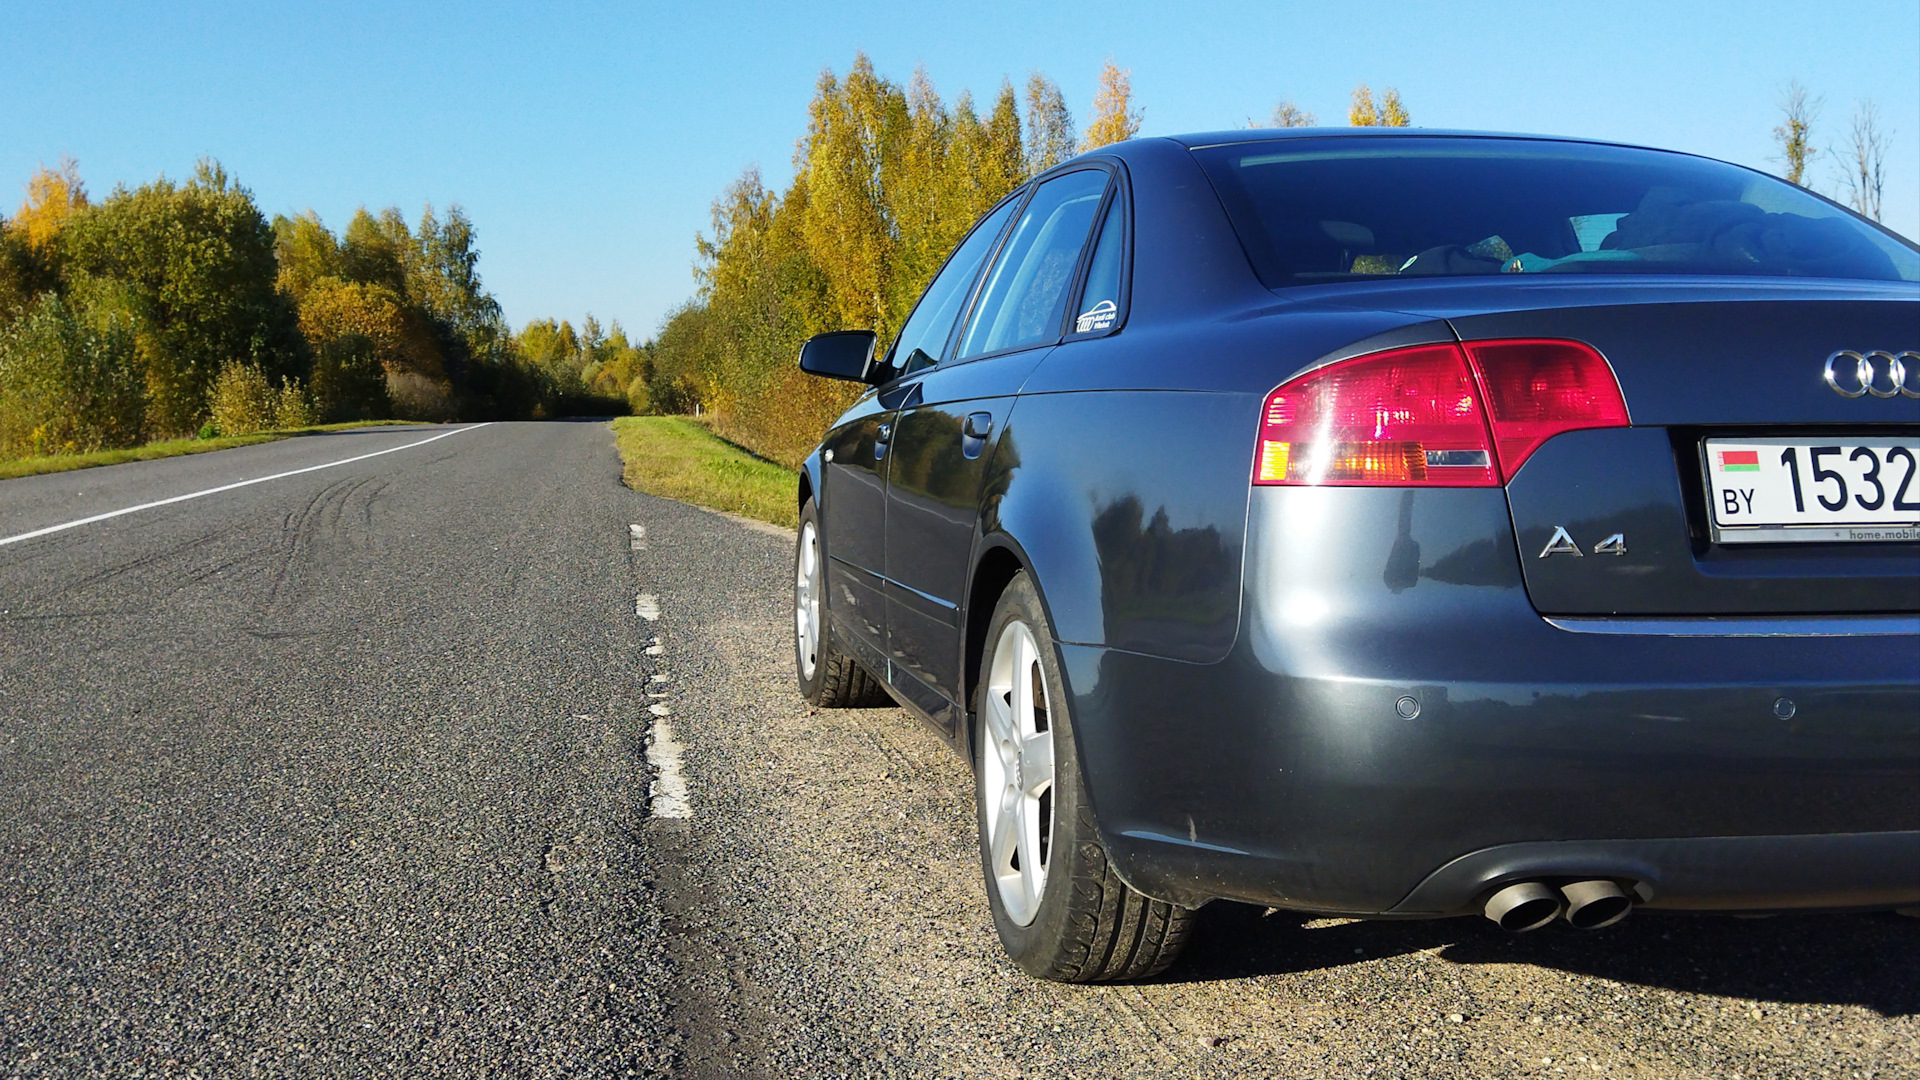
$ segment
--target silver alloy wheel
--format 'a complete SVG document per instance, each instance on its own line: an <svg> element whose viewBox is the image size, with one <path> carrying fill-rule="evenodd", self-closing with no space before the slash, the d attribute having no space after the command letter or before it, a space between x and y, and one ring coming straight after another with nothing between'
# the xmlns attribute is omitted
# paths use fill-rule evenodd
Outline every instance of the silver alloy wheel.
<svg viewBox="0 0 1920 1080"><path fill-rule="evenodd" d="M983 754L982 799L993 800L984 810L992 875L1008 917L1019 926L1030 925L1037 915L1050 863L1053 827L1054 750L1049 697L1036 639L1026 623L1016 620L1006 624L995 647L985 698L985 734L990 744Z"/></svg>
<svg viewBox="0 0 1920 1080"><path fill-rule="evenodd" d="M813 678L818 662L820 631L821 568L817 533L813 522L805 522L801 528L796 564L795 601L795 617L798 663L802 679L809 680Z"/></svg>

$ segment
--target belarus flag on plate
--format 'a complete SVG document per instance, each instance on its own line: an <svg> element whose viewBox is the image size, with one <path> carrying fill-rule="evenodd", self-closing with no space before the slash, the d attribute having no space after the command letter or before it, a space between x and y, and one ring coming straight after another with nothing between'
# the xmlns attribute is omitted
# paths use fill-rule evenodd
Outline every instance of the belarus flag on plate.
<svg viewBox="0 0 1920 1080"><path fill-rule="evenodd" d="M1724 450L1719 452L1721 469L1724 472L1733 471L1759 471L1758 450Z"/></svg>

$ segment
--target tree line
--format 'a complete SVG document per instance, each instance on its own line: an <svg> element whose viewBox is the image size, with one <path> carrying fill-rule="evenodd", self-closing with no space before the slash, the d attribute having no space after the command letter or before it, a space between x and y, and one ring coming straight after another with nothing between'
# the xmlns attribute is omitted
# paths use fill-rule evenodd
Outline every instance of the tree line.
<svg viewBox="0 0 1920 1080"><path fill-rule="evenodd" d="M396 209L357 212L338 235L311 213L266 219L247 190L214 161L203 161L183 183L163 178L93 201L71 159L31 177L24 202L11 218L0 217L0 456L82 452L186 435L232 434L325 421L390 418L436 420L530 417L564 412L625 410L625 396L594 394L591 377L635 352L617 326L607 334L590 321L584 337L564 325L534 324L515 336L480 279L474 225L456 205L439 214L430 206L411 224Z"/></svg>
<svg viewBox="0 0 1920 1080"><path fill-rule="evenodd" d="M1024 180L1079 152L1132 137L1142 124L1127 71L1110 59L1099 73L1091 117L1079 131L1057 83L1033 72L1019 93L1007 79L985 103L965 91L947 103L921 68L902 85L879 74L862 54L843 75L823 72L808 107L808 128L797 144L792 179L782 192L768 189L758 169L750 166L714 201L711 229L697 238L696 295L667 318L628 390L635 411L704 411L721 434L773 460L794 465L810 450L825 427L860 388L802 376L793 363L799 346L811 333L847 327L873 328L885 346L944 257L978 216ZM1350 124L1406 126L1411 121L1397 91L1389 89L1378 100L1364 84L1354 89ZM1312 115L1282 101L1271 122L1280 126L1310 126Z"/></svg>

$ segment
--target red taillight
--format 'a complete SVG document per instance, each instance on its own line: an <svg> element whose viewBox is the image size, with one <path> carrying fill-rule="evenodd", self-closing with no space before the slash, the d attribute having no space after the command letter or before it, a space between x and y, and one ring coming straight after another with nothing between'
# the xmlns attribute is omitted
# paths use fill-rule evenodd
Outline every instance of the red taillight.
<svg viewBox="0 0 1920 1080"><path fill-rule="evenodd" d="M1468 342L1465 346L1488 404L1492 430L1503 476L1511 478L1531 453L1551 436L1575 429L1629 426L1629 417L1618 382L1607 362L1590 346L1566 340L1492 340Z"/></svg>
<svg viewBox="0 0 1920 1080"><path fill-rule="evenodd" d="M1302 375L1272 391L1263 407L1253 483L1288 485L1496 486L1511 476L1538 445L1558 432L1589 427L1624 426L1628 418L1618 386L1607 363L1589 347L1570 341L1484 341L1462 347L1450 343L1415 346L1338 361Z"/></svg>
<svg viewBox="0 0 1920 1080"><path fill-rule="evenodd" d="M1264 406L1254 478L1255 484L1492 486L1500 483L1492 461L1490 438L1474 383L1460 349L1451 343L1394 350L1340 361L1297 377L1271 392Z"/></svg>

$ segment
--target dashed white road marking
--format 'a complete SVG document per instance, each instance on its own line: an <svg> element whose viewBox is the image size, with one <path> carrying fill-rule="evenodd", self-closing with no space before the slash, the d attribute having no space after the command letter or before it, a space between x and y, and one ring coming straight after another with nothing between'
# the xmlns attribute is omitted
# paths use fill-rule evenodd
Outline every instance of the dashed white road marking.
<svg viewBox="0 0 1920 1080"><path fill-rule="evenodd" d="M665 683L670 681L670 676L666 674L655 674L651 676L651 681L655 683Z"/></svg>
<svg viewBox="0 0 1920 1080"><path fill-rule="evenodd" d="M658 598L652 593L639 593L635 599L635 612L638 617L649 622L656 621L660 616L660 610Z"/></svg>
<svg viewBox="0 0 1920 1080"><path fill-rule="evenodd" d="M646 549L646 531L644 526L640 524L630 524L629 528L630 534L630 549L634 551L641 551Z"/></svg>
<svg viewBox="0 0 1920 1080"><path fill-rule="evenodd" d="M486 422L446 432L414 442L318 465L310 466L228 484L107 512L7 537L0 537L0 547L150 509L178 503L275 480L340 466L425 445L463 432L489 426Z"/></svg>
<svg viewBox="0 0 1920 1080"><path fill-rule="evenodd" d="M672 728L664 713L657 713L646 745L646 757L657 773L649 787L650 817L661 819L690 819L692 815L685 776L682 771L681 756L686 747L674 739ZM656 710L665 707L653 706Z"/></svg>

